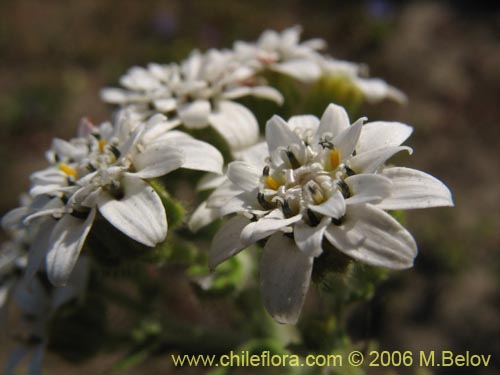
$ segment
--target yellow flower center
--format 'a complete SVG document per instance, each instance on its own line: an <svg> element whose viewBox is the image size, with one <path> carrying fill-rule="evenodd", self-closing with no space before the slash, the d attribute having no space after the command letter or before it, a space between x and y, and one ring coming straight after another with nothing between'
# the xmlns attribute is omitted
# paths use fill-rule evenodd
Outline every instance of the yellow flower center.
<svg viewBox="0 0 500 375"><path fill-rule="evenodd" d="M265 175L264 180L267 186L268 187L273 190L277 190L279 187L279 185L277 181L271 176L266 176Z"/></svg>
<svg viewBox="0 0 500 375"><path fill-rule="evenodd" d="M63 163L59 163L58 166L59 170L60 170L67 175L72 177L76 179L77 177L77 171L73 168L68 165L69 164Z"/></svg>

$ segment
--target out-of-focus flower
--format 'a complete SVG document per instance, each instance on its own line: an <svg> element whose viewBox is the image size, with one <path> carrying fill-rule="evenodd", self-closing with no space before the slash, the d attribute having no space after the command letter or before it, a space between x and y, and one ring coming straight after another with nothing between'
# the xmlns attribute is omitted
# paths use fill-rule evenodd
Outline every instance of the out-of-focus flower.
<svg viewBox="0 0 500 375"><path fill-rule="evenodd" d="M173 64L167 65L149 64L147 68L134 67L119 81L125 89L107 88L102 90L101 96L105 102L124 105L133 105L136 112L151 113L151 108L156 112L167 114L174 125L182 124L188 128L203 128L211 125L227 142L233 151L249 146L257 141L259 131L255 116L244 106L233 100L248 95L269 99L279 103L283 101L281 94L275 89L264 85L256 85L254 69L235 60L234 55L231 51L210 50L203 54L195 51L179 65Z"/></svg>
<svg viewBox="0 0 500 375"><path fill-rule="evenodd" d="M321 75L321 69L317 61L322 58L318 51L326 46L325 40L319 39L312 39L304 42L300 42L300 35L303 29L299 26L295 26L280 32L269 30L264 31L255 43L240 41L235 42L234 47L234 51L237 59L243 63L253 67L258 70L269 69L284 74L288 75L300 81L307 82L311 82L317 80Z"/></svg>
<svg viewBox="0 0 500 375"><path fill-rule="evenodd" d="M324 79L338 79L343 81L354 89L359 91L367 102L372 103L380 102L385 99L390 99L402 104L407 103L407 97L402 91L390 85L380 78L371 78L367 77L367 69L365 66L345 61L339 60L326 56L318 60Z"/></svg>
<svg viewBox="0 0 500 375"><path fill-rule="evenodd" d="M322 253L324 240L351 258L369 265L398 269L410 268L417 253L415 241L409 232L384 210L405 209L453 205L450 191L442 182L423 172L414 169L386 166L385 162L400 150L412 151L409 147L400 145L411 135L412 127L396 122L374 122L363 125L365 117L350 125L346 110L331 103L320 120L313 116L294 116L287 122L277 116L268 121L266 128L267 153L262 153L262 147L255 147L253 162L236 161L229 164L227 175L229 182L216 191L225 203L218 207L218 215L241 213L225 223L214 237L208 258L212 268L257 241L268 238L261 261L261 289L265 306L276 321L283 323L295 323L299 316L310 281L314 259Z"/></svg>
<svg viewBox="0 0 500 375"><path fill-rule="evenodd" d="M35 197L34 202L42 201L46 203L12 210L3 221L4 226L11 226L17 221L22 227L45 219L44 241L40 241L36 248L30 251L30 258L39 263L46 256L48 277L54 285L64 285L68 279L93 223L97 210L114 226L129 237L147 246L154 246L165 239L167 232L166 214L160 197L146 180L166 175L179 167L222 174L223 157L213 146L195 139L180 131L170 131L171 125L163 115L152 116L147 122L141 122L133 112L122 111L117 116L114 126L109 122L97 127L85 120L81 125L78 138L70 141L55 140L52 149L47 155L51 165L44 170L33 174L30 194Z"/></svg>

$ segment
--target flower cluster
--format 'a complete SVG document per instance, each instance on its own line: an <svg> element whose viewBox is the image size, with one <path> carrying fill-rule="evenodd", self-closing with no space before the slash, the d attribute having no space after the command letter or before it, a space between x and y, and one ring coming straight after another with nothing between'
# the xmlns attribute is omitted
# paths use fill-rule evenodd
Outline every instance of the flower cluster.
<svg viewBox="0 0 500 375"><path fill-rule="evenodd" d="M228 182L217 189L208 204L217 209L211 217L239 213L224 224L215 236L209 255L212 268L256 242L268 237L261 260L261 290L266 308L277 321L284 323L295 323L299 316L310 281L314 259L322 254L325 240L350 258L369 265L398 269L411 267L417 251L414 239L386 210L395 210L453 205L450 191L442 182L423 172L408 168L387 166L385 162L395 154L404 150L411 152L409 147L400 145L411 135L412 127L396 122L373 122L364 124L366 118L361 118L351 125L345 110L331 103L320 120L314 116L294 116L287 122L278 116L271 118L266 125L266 141L252 149L254 154L245 161L230 162L226 175Z"/></svg>
<svg viewBox="0 0 500 375"><path fill-rule="evenodd" d="M366 122L364 117L351 124L345 109L330 103L320 119L312 115L293 116L287 121L276 115L266 123L265 140L261 141L255 111L238 102L241 97L252 96L283 104L287 97L269 83L274 74L284 75L302 84L311 84L325 77L338 78L355 88L369 103L388 98L401 102L406 100L403 93L381 80L364 78L364 66L335 59L319 52L327 43L319 39L300 42L300 27L293 27L281 32L265 31L255 43L238 41L228 50L193 51L182 63L158 64L131 68L120 80L121 88L104 88L101 93L102 100L119 106L111 121L96 125L86 118L81 121L76 137L69 140L55 139L46 154L48 167L32 174L30 191L19 206L2 217L2 225L14 238L0 249L0 309L4 309L8 300L14 300L25 315L31 317L29 323L36 345L22 345L7 367L10 372L23 355L34 351L32 365L37 370L47 341L47 327L56 310L68 301L83 298L91 265L88 258L80 254L92 235L97 218L105 220L134 243L153 248L166 240L168 228L166 205L158 179L180 168L209 172L199 181L198 188L214 190L191 216L188 225L193 232L217 219L231 215L214 236L208 256L211 270L254 243L264 245L260 266L261 292L266 309L277 322L294 324L298 320L311 279L314 263L327 251L339 252L351 261L394 269L410 268L418 250L412 235L392 216L390 211L453 205L450 191L441 181L421 171L388 165L387 161L399 151L413 151L403 144L413 131L410 126L396 122ZM188 134L212 126L229 146L233 160L225 169L222 154L217 148Z"/></svg>
<svg viewBox="0 0 500 375"><path fill-rule="evenodd" d="M114 123L106 122L97 127L87 119L82 120L77 137L68 141L55 138L51 149L46 154L50 164L47 168L32 175L30 194L33 198L29 205L13 210L2 219L5 228L27 227L38 234L30 251L31 270L35 271L45 256L49 280L55 285L65 285L76 262L94 221L97 211L116 228L134 240L147 246L153 247L164 240L167 234L167 217L161 199L147 180L165 175L181 167L221 174L223 161L221 154L213 146L195 139L180 131L170 131L171 125L162 114L158 114L145 121L128 109L117 113Z"/></svg>
<svg viewBox="0 0 500 375"><path fill-rule="evenodd" d="M255 43L237 41L231 50L210 50L203 54L195 50L187 59L179 64L174 63L163 65L152 63L145 67L133 67L119 80L123 88L107 88L102 90L101 97L106 102L134 108L135 111L146 116L157 112L165 114L169 117L172 126L183 125L188 128L203 128L211 125L226 141L234 153L258 142L259 132L257 121L251 110L233 100L249 95L274 101L280 105L283 101L283 97L277 89L267 85L263 73L268 70L286 75L301 82L311 83L323 76L332 76L344 79L354 86L370 101L377 101L387 98L402 102L406 100L403 93L379 79L362 78L364 69L360 65L334 59L318 52L327 45L322 39L316 39L300 42L301 27L296 26L280 32L266 30Z"/></svg>

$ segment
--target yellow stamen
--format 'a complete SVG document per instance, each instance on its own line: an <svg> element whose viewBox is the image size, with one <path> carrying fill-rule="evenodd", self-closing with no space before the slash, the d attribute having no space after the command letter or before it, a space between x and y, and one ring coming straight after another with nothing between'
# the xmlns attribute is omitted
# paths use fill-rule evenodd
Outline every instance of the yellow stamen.
<svg viewBox="0 0 500 375"><path fill-rule="evenodd" d="M277 190L279 188L279 184L276 181L272 176L266 176L265 175L264 180L267 186L268 187L273 190Z"/></svg>
<svg viewBox="0 0 500 375"><path fill-rule="evenodd" d="M339 166L341 160L339 151L336 149L329 151L330 165L331 163L331 169L334 170Z"/></svg>
<svg viewBox="0 0 500 375"><path fill-rule="evenodd" d="M76 179L77 175L77 171L76 170L65 163L59 163L58 166L59 170L60 170L67 175L72 177Z"/></svg>
<svg viewBox="0 0 500 375"><path fill-rule="evenodd" d="M99 148L100 153L103 153L104 152L104 148L106 144L106 141L104 139L100 139L98 142Z"/></svg>

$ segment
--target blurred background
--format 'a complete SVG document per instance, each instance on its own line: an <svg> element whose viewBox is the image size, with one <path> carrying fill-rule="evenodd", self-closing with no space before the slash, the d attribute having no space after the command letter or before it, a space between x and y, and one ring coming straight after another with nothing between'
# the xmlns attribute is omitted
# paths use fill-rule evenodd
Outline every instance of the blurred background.
<svg viewBox="0 0 500 375"><path fill-rule="evenodd" d="M119 78L130 66L180 61L195 47L201 49L231 47L233 40L254 40L267 28L279 30L297 24L304 26L303 38L320 37L328 42L328 53L340 59L369 64L371 76L380 77L404 91L410 97L407 107L388 102L376 105L364 105L359 113L372 120L393 120L408 123L416 128L408 143L415 151L412 157L403 157L402 164L428 172L445 182L453 192L456 207L408 212L406 225L416 238L420 250L414 269L395 274L381 285L370 302L358 306L350 313L349 324L354 341L376 338L383 350L449 350L494 355L489 368L436 368L430 372L399 369L392 373L417 374L500 374L500 124L500 15L498 3L455 1L432 2L420 1L272 1L200 1L186 0L134 1L81 0L77 1L1 0L0 6L0 168L3 174L0 186L0 216L17 205L19 193L28 190L30 173L45 166L43 154L54 137L70 138L74 135L80 117L89 116L96 122L107 120L111 110L99 100L98 92L102 86L116 86ZM44 373L58 374L101 373L116 360L116 353L104 353L76 367L48 354ZM174 369L165 355L128 373L168 373ZM4 362L9 351L4 339L0 344L0 363ZM184 368L181 373L199 373L196 369ZM391 373L383 369L370 372L374 374Z"/></svg>

